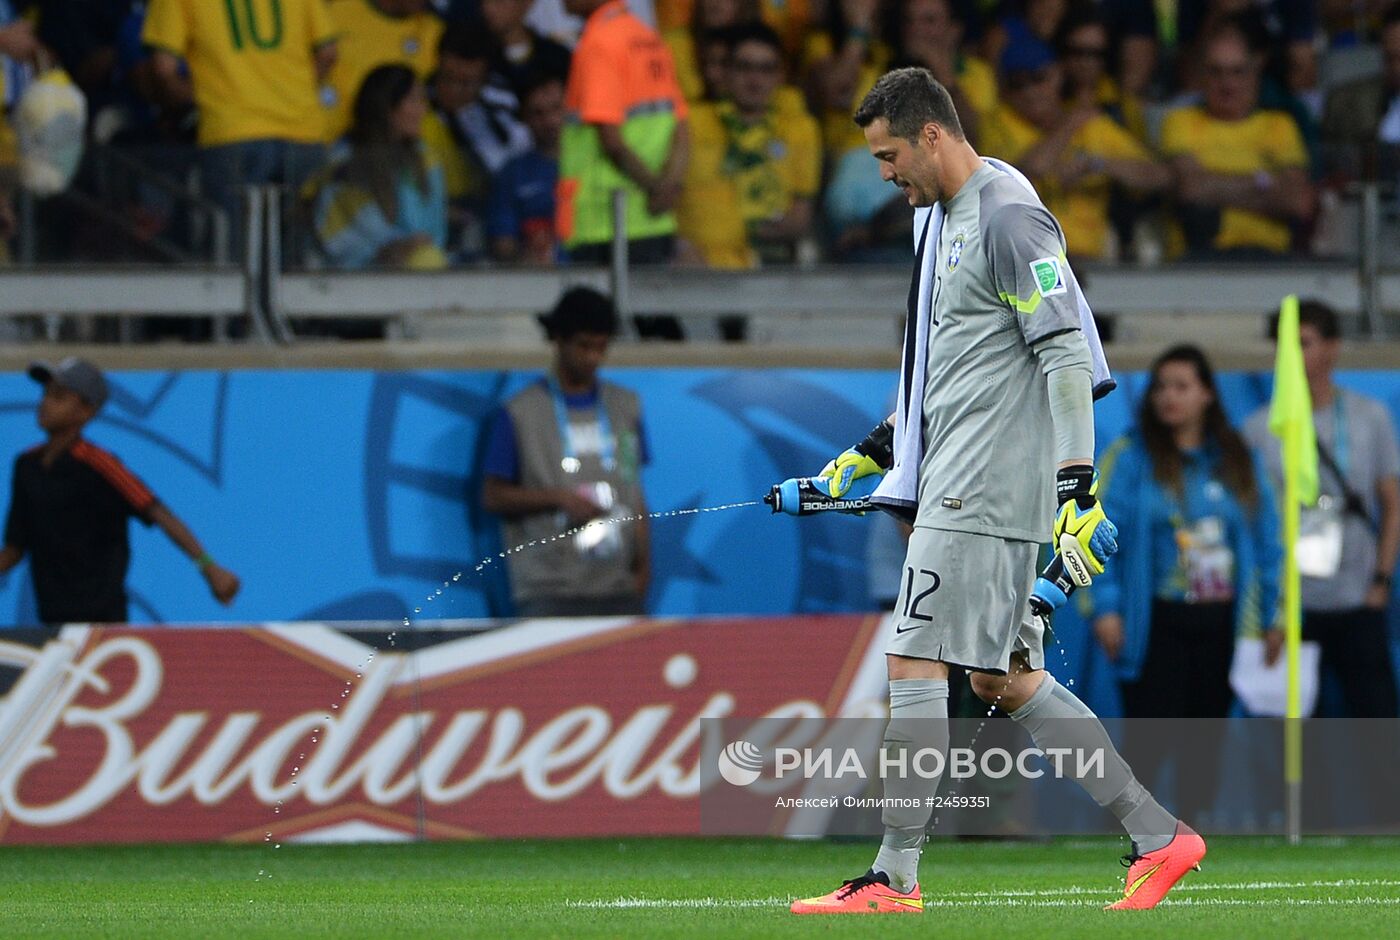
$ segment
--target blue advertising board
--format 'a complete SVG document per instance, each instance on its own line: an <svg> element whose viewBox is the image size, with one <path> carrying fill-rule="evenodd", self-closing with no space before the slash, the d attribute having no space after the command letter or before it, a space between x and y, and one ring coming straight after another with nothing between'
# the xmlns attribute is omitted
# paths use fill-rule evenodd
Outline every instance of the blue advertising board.
<svg viewBox="0 0 1400 940"><path fill-rule="evenodd" d="M484 371L304 371L113 372L111 400L89 429L90 440L113 451L192 527L217 559L240 575L245 587L231 608L218 606L194 568L157 530L132 525L131 620L147 623L402 618L449 581L423 616L479 617L510 614L500 563L475 568L502 550L496 520L479 509L480 465L491 414L533 375ZM865 433L889 409L896 377L892 371L672 369L611 369L609 378L640 393L651 458L643 476L651 509L662 512L758 499L781 478L814 473L833 455ZM654 583L649 607L658 615L869 610L866 562L868 519L774 517L761 505L718 513L671 516L654 521ZM40 388L21 374L0 374L0 485L6 495L14 456L43 439L33 419ZM1100 447L1125 429L1145 382L1142 374L1125 374L1120 389L1097 405ZM1231 373L1220 378L1230 419L1238 423L1268 398L1269 376ZM26 565L0 580L0 625L33 623L35 609ZM1351 372L1340 383L1381 399L1400 414L1400 372Z"/></svg>

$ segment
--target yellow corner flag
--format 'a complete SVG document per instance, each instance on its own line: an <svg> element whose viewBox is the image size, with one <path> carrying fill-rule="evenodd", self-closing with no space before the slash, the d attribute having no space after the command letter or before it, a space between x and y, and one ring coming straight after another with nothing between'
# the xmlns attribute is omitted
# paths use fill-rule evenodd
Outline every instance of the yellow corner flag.
<svg viewBox="0 0 1400 940"><path fill-rule="evenodd" d="M1274 384L1269 415L1269 429L1280 440L1284 483L1283 530L1285 565L1282 589L1288 679L1285 744L1285 775L1288 809L1287 831L1290 842L1301 841L1301 814L1302 740L1300 687L1301 601L1301 581L1295 552L1300 528L1300 505L1316 503L1318 495L1318 459L1311 396L1304 367L1299 326L1299 302L1295 294L1283 299L1278 325Z"/></svg>
<svg viewBox="0 0 1400 940"><path fill-rule="evenodd" d="M1299 303L1296 295L1288 295L1282 303L1278 325L1274 383L1269 415L1269 429L1281 442L1283 472L1286 480L1295 486L1292 503L1315 504L1318 496L1318 459L1310 393L1303 362L1299 325Z"/></svg>

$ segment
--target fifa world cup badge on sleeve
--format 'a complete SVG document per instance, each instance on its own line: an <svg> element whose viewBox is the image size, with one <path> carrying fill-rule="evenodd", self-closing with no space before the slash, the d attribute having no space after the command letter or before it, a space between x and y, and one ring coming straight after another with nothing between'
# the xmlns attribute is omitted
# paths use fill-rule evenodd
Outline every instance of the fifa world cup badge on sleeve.
<svg viewBox="0 0 1400 940"><path fill-rule="evenodd" d="M1042 298L1066 293L1068 289L1063 270L1063 266L1058 258L1052 257L1044 257L1030 262L1030 268Z"/></svg>

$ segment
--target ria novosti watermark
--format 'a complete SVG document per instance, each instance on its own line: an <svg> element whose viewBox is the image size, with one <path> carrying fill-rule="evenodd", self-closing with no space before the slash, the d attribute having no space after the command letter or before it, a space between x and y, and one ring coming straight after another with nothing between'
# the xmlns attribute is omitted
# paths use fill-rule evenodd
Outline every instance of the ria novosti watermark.
<svg viewBox="0 0 1400 940"><path fill-rule="evenodd" d="M698 763L701 832L714 835L879 836L888 799L916 800L932 810L930 832L946 835L1074 835L1117 832L1117 822L1078 785L1083 778L1113 779L1120 756L1171 811L1220 832L1267 835L1284 830L1283 723L1270 718L1106 720L1102 725L1119 750L1045 750L1005 716L970 715L949 720L947 746L916 733L887 742L887 715L829 718L818 715L816 702L802 708L750 718L731 716L705 723ZM1304 824L1309 832L1400 833L1400 721L1393 719L1313 719L1304 727ZM1053 740L1076 740L1079 729L1070 728ZM1064 722L1099 721L1076 717Z"/></svg>
<svg viewBox="0 0 1400 940"><path fill-rule="evenodd" d="M729 743L720 753L716 762L720 776L730 785L747 787L766 776L775 781L844 781L914 777L929 780L1005 779L1013 775L1032 781L1049 775L1055 778L1101 779L1105 776L1106 754L1102 748L1088 749L1026 747L1015 752L998 746L979 750L955 746L944 751L932 748L890 750L881 748L876 755L864 755L856 748L814 748L774 747L767 756L757 745L742 740Z"/></svg>

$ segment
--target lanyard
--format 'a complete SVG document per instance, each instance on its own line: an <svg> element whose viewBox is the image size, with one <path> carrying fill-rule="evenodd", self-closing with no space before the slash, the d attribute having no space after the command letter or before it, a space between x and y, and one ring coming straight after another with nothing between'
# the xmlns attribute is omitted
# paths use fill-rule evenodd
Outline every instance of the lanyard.
<svg viewBox="0 0 1400 940"><path fill-rule="evenodd" d="M1203 447L1199 454L1203 466L1197 467L1197 455L1183 455L1182 486L1179 494L1166 487L1162 488L1164 495L1168 498L1170 511L1169 524L1175 529L1186 528L1186 519L1197 520L1201 506L1192 498L1192 494L1203 493L1204 486L1200 484L1199 476L1204 476L1204 483L1208 485L1214 477L1214 468L1210 463Z"/></svg>
<svg viewBox="0 0 1400 940"><path fill-rule="evenodd" d="M1347 484L1346 477L1348 472L1349 446L1341 394L1339 390L1334 392L1333 415L1333 456L1342 477L1340 481L1344 488Z"/></svg>
<svg viewBox="0 0 1400 940"><path fill-rule="evenodd" d="M568 417L568 406L563 392L554 377L550 376L546 380L553 402L563 453L561 468L568 474L578 473L581 467L574 441L572 425ZM600 389L595 409L599 440L599 457L605 470L609 472L615 470L614 444L609 419L602 401Z"/></svg>
<svg viewBox="0 0 1400 940"><path fill-rule="evenodd" d="M1172 529L1179 532L1210 518L1219 518L1227 530L1230 525L1229 506L1235 498L1218 477L1219 465L1217 455L1205 445L1198 455L1189 457L1183 463L1183 484L1179 495L1166 487L1161 488L1169 512L1167 520ZM1220 487L1226 498L1226 506L1211 505L1217 501L1210 497L1210 487Z"/></svg>

